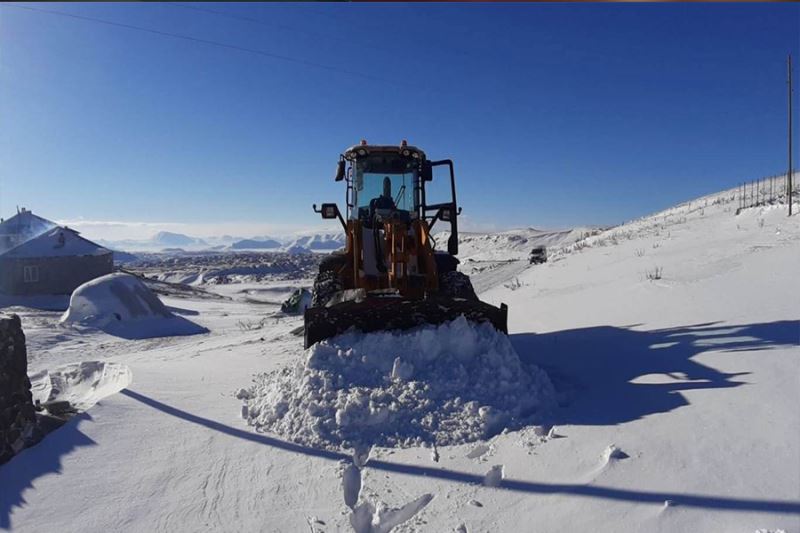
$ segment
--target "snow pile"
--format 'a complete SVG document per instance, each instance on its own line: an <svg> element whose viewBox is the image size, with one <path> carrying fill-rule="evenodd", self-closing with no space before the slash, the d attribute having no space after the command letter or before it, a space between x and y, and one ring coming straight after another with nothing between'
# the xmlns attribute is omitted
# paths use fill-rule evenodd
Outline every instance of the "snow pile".
<svg viewBox="0 0 800 533"><path fill-rule="evenodd" d="M78 410L85 411L102 399L116 393L125 388L132 382L132 376L131 371L126 365L112 362L94 361L86 361L64 366L51 371L44 370L30 377L33 399L44 405L51 402L60 402L65 401Z"/></svg>
<svg viewBox="0 0 800 533"><path fill-rule="evenodd" d="M145 338L204 333L205 329L181 317L173 315L152 291L136 277L126 273L113 273L90 281L78 287L71 296L69 307L61 319L61 323L69 325L76 324L101 329L111 334L127 338Z"/></svg>
<svg viewBox="0 0 800 533"><path fill-rule="evenodd" d="M237 395L246 401L242 414L257 430L274 432L297 442L318 447L349 447L361 444L388 446L408 446L430 443L449 445L487 438L507 428L512 430L532 422L554 404L555 393L547 374L535 367L523 365L507 337L488 324L472 324L461 318L438 326L426 326L403 332L347 333L319 343L307 350L305 361L294 366L258 376L254 387Z"/></svg>

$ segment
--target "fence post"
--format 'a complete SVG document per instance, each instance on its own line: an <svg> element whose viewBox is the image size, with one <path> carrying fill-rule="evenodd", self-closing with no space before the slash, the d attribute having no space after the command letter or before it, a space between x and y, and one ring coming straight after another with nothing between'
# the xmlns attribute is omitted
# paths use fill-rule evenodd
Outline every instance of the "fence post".
<svg viewBox="0 0 800 533"><path fill-rule="evenodd" d="M792 137L792 63L791 54L789 54L787 60L787 73L788 95L788 171L787 175L788 199L789 208L788 209L788 215L792 216L793 184Z"/></svg>

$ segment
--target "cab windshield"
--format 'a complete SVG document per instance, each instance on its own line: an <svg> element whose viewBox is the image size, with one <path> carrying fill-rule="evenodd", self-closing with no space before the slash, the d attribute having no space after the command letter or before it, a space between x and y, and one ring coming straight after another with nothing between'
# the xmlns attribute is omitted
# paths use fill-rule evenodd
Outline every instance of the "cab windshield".
<svg viewBox="0 0 800 533"><path fill-rule="evenodd" d="M388 192L394 209L415 212L414 199L414 183L417 171L417 161L401 159L396 156L372 155L366 158L358 160L354 166L353 180L354 202L355 209L351 216L355 217L360 208L369 208L371 202L383 196L382 205L386 205L386 197L383 193ZM385 191L385 182L389 190Z"/></svg>

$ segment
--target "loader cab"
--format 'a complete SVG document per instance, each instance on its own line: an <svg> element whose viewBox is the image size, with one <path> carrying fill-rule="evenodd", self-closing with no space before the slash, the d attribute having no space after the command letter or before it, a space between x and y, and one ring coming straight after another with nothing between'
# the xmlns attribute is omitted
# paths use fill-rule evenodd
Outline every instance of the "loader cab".
<svg viewBox="0 0 800 533"><path fill-rule="evenodd" d="M363 141L358 145L352 146L341 155L335 180L347 182L346 202L347 206L346 219L359 220L368 229L381 217L394 217L408 222L422 218L432 230L438 221L450 225L450 235L447 245L448 252L452 255L458 254L458 240L457 217L460 212L456 204L455 181L452 160L429 161L421 149L409 145L404 141L398 146L370 145ZM449 184L443 189L449 191L448 197L427 199L425 186L433 181L434 167L442 167L449 172ZM385 185L388 180L391 201L387 203ZM437 180L443 180L445 176L437 176Z"/></svg>
<svg viewBox="0 0 800 533"><path fill-rule="evenodd" d="M361 144L348 149L342 156L342 160L347 166L344 178L347 182L347 218L351 220L365 220L376 200L384 206L388 203L380 200L387 197L391 198L392 209L413 218L419 217L420 201L414 196L419 186L419 175L420 161L425 159L424 152L413 147L380 146Z"/></svg>

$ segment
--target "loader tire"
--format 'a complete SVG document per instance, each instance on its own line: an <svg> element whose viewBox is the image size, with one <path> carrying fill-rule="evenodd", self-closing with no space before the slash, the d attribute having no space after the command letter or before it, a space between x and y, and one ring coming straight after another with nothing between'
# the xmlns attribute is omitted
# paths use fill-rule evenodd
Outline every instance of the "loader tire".
<svg viewBox="0 0 800 533"><path fill-rule="evenodd" d="M470 300L477 301L478 298L471 283L470 278L464 273L456 271L451 271L442 273L439 278L440 293L445 296Z"/></svg>
<svg viewBox="0 0 800 533"><path fill-rule="evenodd" d="M319 272L338 271L347 263L347 256L342 252L335 251L332 252L321 260L319 266Z"/></svg>
<svg viewBox="0 0 800 533"><path fill-rule="evenodd" d="M442 252L435 252L434 257L438 275L441 277L444 273L456 271L460 261L455 256Z"/></svg>
<svg viewBox="0 0 800 533"><path fill-rule="evenodd" d="M315 280L313 287L312 302L311 307L324 307L333 296L338 292L342 290L342 284L335 271L331 270L320 271Z"/></svg>

